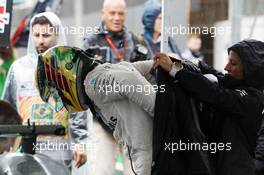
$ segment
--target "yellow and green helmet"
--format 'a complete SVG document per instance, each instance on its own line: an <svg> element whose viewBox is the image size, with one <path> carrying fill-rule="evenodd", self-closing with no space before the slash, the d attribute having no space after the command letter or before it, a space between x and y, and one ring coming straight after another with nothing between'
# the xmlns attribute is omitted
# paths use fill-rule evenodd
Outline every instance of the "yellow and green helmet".
<svg viewBox="0 0 264 175"><path fill-rule="evenodd" d="M48 103L54 107L57 112L64 107L70 112L76 112L85 111L88 107L87 101L89 100L88 96L86 95L83 82L88 72L101 62L97 61L99 60L94 59L93 55L86 52L80 49L75 47L63 46L56 46L49 49L41 55L39 55L37 68L36 73L36 83L42 100Z"/></svg>

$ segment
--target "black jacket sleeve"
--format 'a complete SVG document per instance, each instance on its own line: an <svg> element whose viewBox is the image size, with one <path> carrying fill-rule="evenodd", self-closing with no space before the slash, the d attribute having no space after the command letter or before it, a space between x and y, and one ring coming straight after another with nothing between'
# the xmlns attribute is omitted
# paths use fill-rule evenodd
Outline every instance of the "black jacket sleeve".
<svg viewBox="0 0 264 175"><path fill-rule="evenodd" d="M196 72L191 72L185 69L183 69L176 73L175 79L179 80L180 85L195 97L200 100L211 105L217 109L235 114L242 116L250 116L252 112L252 109L262 109L258 96L253 93L249 93L242 89L233 90L222 87L221 86L211 82L200 73Z"/></svg>
<svg viewBox="0 0 264 175"><path fill-rule="evenodd" d="M222 72L218 71L211 66L207 65L205 62L201 61L199 61L199 66L197 67L199 67L202 74L212 74L216 76L218 78L222 78L224 75Z"/></svg>

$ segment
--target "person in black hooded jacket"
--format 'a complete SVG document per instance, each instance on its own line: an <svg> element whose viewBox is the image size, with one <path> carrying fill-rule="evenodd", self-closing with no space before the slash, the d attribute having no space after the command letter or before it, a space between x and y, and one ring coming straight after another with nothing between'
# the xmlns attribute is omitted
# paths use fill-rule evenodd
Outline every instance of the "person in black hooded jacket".
<svg viewBox="0 0 264 175"><path fill-rule="evenodd" d="M205 105L213 108L211 117L206 127L209 128L207 134L207 141L211 143L224 144L230 144L231 149L218 148L217 152L209 155L212 166L216 175L252 175L256 174L256 168L259 172L264 155L263 136L260 136L255 156L255 151L259 130L263 132L260 128L264 112L264 97L263 93L264 83L264 42L252 40L244 40L235 44L228 49L228 62L225 68L228 74L223 74L201 62L199 64L200 72L191 71L185 67L185 65L179 62L173 63L166 54L159 54L154 57L155 62L154 67L160 66L170 74L180 85L183 88L194 97ZM213 74L217 79L218 83L212 82L202 74ZM255 157L257 162L255 167Z"/></svg>

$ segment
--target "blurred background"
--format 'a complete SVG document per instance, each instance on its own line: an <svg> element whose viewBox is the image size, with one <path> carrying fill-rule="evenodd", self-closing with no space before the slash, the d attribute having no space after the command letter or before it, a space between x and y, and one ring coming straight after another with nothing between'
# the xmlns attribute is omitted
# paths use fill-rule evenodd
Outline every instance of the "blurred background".
<svg viewBox="0 0 264 175"><path fill-rule="evenodd" d="M201 29L207 27L207 29L212 31L207 32L204 30L199 35L202 41L201 54L202 52L207 63L214 65L217 69L222 70L226 62L226 48L235 42L245 38L254 38L260 40L264 40L264 36L262 33L264 26L264 0L187 0L183 1L179 0L164 0L165 27L179 27L180 25L188 27L198 27ZM73 1L69 0L63 0L59 8L58 13L65 27L79 27L79 34L68 34L67 37L68 42L75 46L81 46L84 35L95 30L95 27L99 26L101 22L100 10L102 6L103 0L91 1L93 0L77 0ZM139 35L143 32L143 26L141 20L143 12L143 5L146 0L126 0L127 4L127 16L125 26L126 24L127 29ZM11 36L14 34L22 19L32 11L38 1L39 0L13 0L14 4L13 9L13 15L11 31ZM183 52L186 47L188 33L179 34L179 32L174 34L170 33L173 38L175 38L177 44L181 51ZM21 47L16 55L20 56L26 52ZM81 29L86 27L86 33ZM219 29L219 33L215 31Z"/></svg>

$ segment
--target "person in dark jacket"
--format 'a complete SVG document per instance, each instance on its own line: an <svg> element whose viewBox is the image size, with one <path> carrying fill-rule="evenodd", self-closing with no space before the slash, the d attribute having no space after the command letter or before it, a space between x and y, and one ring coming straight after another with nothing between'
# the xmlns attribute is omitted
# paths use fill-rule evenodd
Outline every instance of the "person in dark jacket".
<svg viewBox="0 0 264 175"><path fill-rule="evenodd" d="M143 36L147 44L147 45L151 51L152 55L156 53L160 52L161 30L161 4L153 1L154 0L148 0L144 5L144 12L142 18L142 22L144 26L144 31Z"/></svg>
<svg viewBox="0 0 264 175"><path fill-rule="evenodd" d="M123 61L135 62L134 61L150 59L150 55L148 54L148 50L145 44L143 37L140 37L129 31L127 29L124 24L126 17L126 4L124 0L110 1L112 0L105 0L103 6L101 16L102 14L102 21L100 26L97 32L86 37L85 37L83 45L83 49L87 49L92 46L97 46L104 50L104 57L103 62L113 63L117 63Z"/></svg>
<svg viewBox="0 0 264 175"><path fill-rule="evenodd" d="M153 0L148 0L144 5L144 12L142 18L142 23L144 27L144 31L143 35L144 39L149 51L150 51L152 58L155 54L160 52L161 44L161 23L162 19L161 8L161 4ZM172 37L168 37L168 40L169 52L175 53L181 56L180 50L178 48L175 41Z"/></svg>
<svg viewBox="0 0 264 175"><path fill-rule="evenodd" d="M160 66L170 74L178 84L194 97L205 105L209 106L213 108L211 118L208 123L209 131L206 136L209 143L215 143L218 145L216 153L210 153L210 161L216 175L255 175L255 151L258 134L263 116L264 110L264 97L263 93L264 83L264 43L260 41L250 39L239 42L228 48L228 62L225 68L227 74L220 73L211 67L199 61L199 67L201 72L187 70L183 64L179 62L173 63L166 54L159 54L155 56L155 67ZM214 74L217 79L218 83L211 82L202 74ZM260 156L261 152L256 151L257 157L260 161L263 156ZM224 147L219 147L220 144L225 145L229 144L230 148ZM257 147L263 147L259 142ZM258 141L263 141L263 138Z"/></svg>

